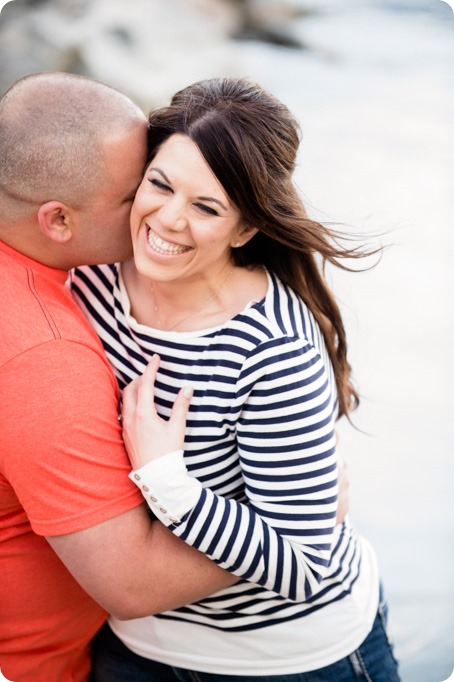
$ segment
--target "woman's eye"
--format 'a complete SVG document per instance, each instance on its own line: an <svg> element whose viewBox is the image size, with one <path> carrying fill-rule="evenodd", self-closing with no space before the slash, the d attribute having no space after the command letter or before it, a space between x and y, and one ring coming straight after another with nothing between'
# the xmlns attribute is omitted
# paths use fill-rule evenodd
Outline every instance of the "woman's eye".
<svg viewBox="0 0 454 682"><path fill-rule="evenodd" d="M217 216L219 215L217 211L214 209L208 206L203 204L198 203L194 205L208 215Z"/></svg>
<svg viewBox="0 0 454 682"><path fill-rule="evenodd" d="M155 178L150 178L149 180L150 184L157 188L158 189L166 191L170 191L171 189L169 186L159 180Z"/></svg>

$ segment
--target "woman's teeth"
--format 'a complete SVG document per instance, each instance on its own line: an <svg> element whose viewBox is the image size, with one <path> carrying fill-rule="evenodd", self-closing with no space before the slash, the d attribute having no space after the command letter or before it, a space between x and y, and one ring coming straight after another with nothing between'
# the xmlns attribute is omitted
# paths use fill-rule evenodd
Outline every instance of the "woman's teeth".
<svg viewBox="0 0 454 682"><path fill-rule="evenodd" d="M148 243L156 252L167 255L170 254L180 254L186 251L190 250L190 247L179 245L165 241L158 236L153 233L151 229L148 229Z"/></svg>

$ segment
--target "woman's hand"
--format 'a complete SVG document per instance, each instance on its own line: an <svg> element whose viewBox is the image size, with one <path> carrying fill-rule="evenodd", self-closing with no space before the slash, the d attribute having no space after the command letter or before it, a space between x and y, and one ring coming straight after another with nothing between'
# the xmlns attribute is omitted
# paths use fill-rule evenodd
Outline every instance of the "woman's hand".
<svg viewBox="0 0 454 682"><path fill-rule="evenodd" d="M133 469L138 469L150 461L170 452L183 449L187 414L193 390L189 387L182 388L178 394L172 409L170 419L166 421L157 414L154 402L154 385L160 360L159 355L154 355L143 374L130 383L123 391L122 419L123 423L123 438Z"/></svg>

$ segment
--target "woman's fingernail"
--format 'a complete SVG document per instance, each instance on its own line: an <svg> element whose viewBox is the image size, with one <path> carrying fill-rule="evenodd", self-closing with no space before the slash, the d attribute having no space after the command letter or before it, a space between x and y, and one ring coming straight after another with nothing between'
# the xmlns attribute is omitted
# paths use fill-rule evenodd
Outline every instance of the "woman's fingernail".
<svg viewBox="0 0 454 682"><path fill-rule="evenodd" d="M184 397L189 398L191 398L193 394L193 388L190 386L184 386L183 389L183 393Z"/></svg>

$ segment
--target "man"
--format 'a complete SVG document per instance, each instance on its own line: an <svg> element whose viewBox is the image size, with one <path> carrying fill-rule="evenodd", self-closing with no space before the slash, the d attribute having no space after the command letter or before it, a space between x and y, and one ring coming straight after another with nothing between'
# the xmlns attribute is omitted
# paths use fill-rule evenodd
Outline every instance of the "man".
<svg viewBox="0 0 454 682"><path fill-rule="evenodd" d="M0 669L7 678L17 682L84 682L89 675L89 642L110 612L121 618L138 617L195 601L237 580L172 535L161 523L152 524L134 485L127 479L130 467L122 441L118 413L118 387L98 339L73 302L65 285L68 269L76 265L118 261L130 257L129 212L146 158L146 121L140 109L121 93L93 80L62 73L32 74L14 84L0 101L0 498Z"/></svg>

